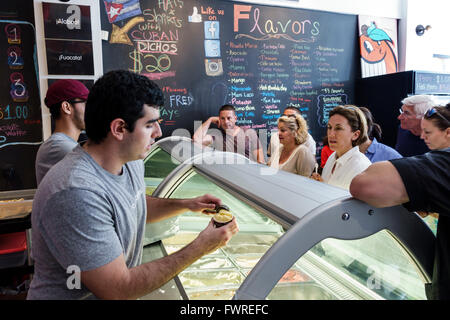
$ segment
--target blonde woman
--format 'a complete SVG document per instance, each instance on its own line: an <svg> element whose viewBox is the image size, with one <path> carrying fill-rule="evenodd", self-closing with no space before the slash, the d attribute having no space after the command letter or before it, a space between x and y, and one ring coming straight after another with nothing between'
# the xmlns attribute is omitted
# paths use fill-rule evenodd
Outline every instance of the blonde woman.
<svg viewBox="0 0 450 320"><path fill-rule="evenodd" d="M368 139L366 118L362 112L358 107L349 105L335 107L329 114L329 119L327 127L327 135L330 149L334 151L328 159L323 169L322 176L318 174L314 173L311 177L316 180L325 182L348 190L352 179L371 165L370 161L359 149L359 145L363 143Z"/></svg>
<svg viewBox="0 0 450 320"><path fill-rule="evenodd" d="M278 119L278 133L281 146L272 155L268 162L269 166L300 175L309 177L314 169L315 159L309 148L305 144L308 137L308 127L306 122L302 116L296 113L295 115L283 116Z"/></svg>

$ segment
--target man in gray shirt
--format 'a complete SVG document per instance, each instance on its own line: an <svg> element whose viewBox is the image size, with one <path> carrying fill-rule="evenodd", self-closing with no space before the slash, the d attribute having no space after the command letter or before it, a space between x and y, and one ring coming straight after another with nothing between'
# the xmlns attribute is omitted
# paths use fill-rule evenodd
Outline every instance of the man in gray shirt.
<svg viewBox="0 0 450 320"><path fill-rule="evenodd" d="M82 146L78 146L63 159L51 168L38 187L33 204L32 224L33 228L32 255L35 262L35 273L26 299L135 299L157 289L199 258L225 245L238 230L236 220L220 228L215 228L212 222L187 246L164 258L141 264L145 223L158 221L189 210L198 212L213 208L222 202L209 194L190 199L161 199L145 195L144 169L143 160L157 137L161 136L159 108L163 103L163 95L157 85L147 78L128 71L112 71L102 76L93 86L87 102L85 115L87 142Z"/></svg>
<svg viewBox="0 0 450 320"><path fill-rule="evenodd" d="M217 150L238 153L256 162L261 163L265 162L262 145L254 129L244 129L236 125L237 118L235 109L232 105L226 104L219 109L219 116L214 116L209 118L194 132L193 141L204 146L210 146ZM219 130L215 130L215 134L208 131L212 123L216 125Z"/></svg>
<svg viewBox="0 0 450 320"><path fill-rule="evenodd" d="M81 131L85 129L84 118L85 103L88 97L89 91L84 84L79 81L70 79L62 79L55 82L50 86L46 94L45 103L49 109L55 125L53 133L39 148L36 158L35 166L37 185L39 185L42 179L50 168L59 161L76 146L80 135Z"/></svg>

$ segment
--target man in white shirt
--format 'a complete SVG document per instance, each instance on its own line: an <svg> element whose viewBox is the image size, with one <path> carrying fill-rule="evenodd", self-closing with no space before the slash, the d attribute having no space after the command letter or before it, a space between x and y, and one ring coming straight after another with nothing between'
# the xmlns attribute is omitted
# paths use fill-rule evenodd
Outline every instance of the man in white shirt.
<svg viewBox="0 0 450 320"><path fill-rule="evenodd" d="M355 146L340 157L336 159L336 151L329 157L325 166L322 173L322 179L329 184L348 190L351 182L354 177L355 176L366 169L371 163L366 156L359 151L359 146Z"/></svg>
<svg viewBox="0 0 450 320"><path fill-rule="evenodd" d="M62 79L55 82L49 87L44 101L49 109L55 125L53 133L40 147L37 153L35 165L37 185L39 185L41 181L51 167L58 162L77 145L77 141L79 138L81 131L85 129L84 116L85 105L88 97L89 91L84 84L79 81L70 79Z"/></svg>
<svg viewBox="0 0 450 320"><path fill-rule="evenodd" d="M276 132L272 134L267 152L267 154L270 158L271 154L274 154L276 150L280 148L280 143L279 139L278 132ZM303 144L311 151L314 156L316 155L316 143L312 136L308 133L307 141ZM301 115L300 110L299 112L298 108L291 106L289 106L284 110L283 115L286 116L291 116L297 114Z"/></svg>

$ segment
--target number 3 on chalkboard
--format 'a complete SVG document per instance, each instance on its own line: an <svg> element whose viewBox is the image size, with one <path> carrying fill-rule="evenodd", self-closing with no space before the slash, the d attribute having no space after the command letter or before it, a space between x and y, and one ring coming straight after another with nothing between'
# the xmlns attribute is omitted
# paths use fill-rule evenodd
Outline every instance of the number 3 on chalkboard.
<svg viewBox="0 0 450 320"><path fill-rule="evenodd" d="M12 73L10 77L10 81L12 82L11 87L10 94L13 100L13 101L20 102L24 102L28 100L28 93L25 85L23 82L23 76L21 73L15 72L13 73Z"/></svg>

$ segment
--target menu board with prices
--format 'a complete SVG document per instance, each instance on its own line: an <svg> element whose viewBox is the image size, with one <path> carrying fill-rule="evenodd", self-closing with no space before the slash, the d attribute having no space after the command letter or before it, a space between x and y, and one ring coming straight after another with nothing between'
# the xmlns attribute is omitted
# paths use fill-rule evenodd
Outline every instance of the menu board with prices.
<svg viewBox="0 0 450 320"><path fill-rule="evenodd" d="M156 82L165 94L165 105L161 109L163 136L169 136L176 130L184 130L192 134L201 121L217 114L221 104L232 104L236 109L238 126L265 131L270 138L270 131L277 127L277 120L288 105L298 107L307 121L315 141L321 141L327 124L329 111L337 105L353 103L354 80L360 73L357 16L299 9L259 5L230 1L132 0L126 1L100 0L102 30L106 36L102 44L104 72L116 69L125 69L144 75Z"/></svg>

